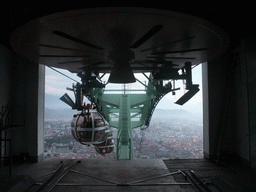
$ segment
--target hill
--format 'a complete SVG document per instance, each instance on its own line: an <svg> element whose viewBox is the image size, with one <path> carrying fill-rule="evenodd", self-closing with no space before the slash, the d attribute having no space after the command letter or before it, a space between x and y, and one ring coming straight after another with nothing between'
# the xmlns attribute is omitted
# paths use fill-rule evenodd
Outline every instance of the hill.
<svg viewBox="0 0 256 192"><path fill-rule="evenodd" d="M70 109L72 108L68 109L59 109L57 110L53 109L45 108L45 118L46 120L53 119L72 119L74 114L75 114L78 112L75 110Z"/></svg>
<svg viewBox="0 0 256 192"><path fill-rule="evenodd" d="M161 116L162 117L172 116L176 117L181 116L187 116L187 115L196 117L201 118L202 118L202 104L196 104L192 105L188 103L183 106L178 105L173 103L169 98L163 97L158 104L154 112L154 116L153 117ZM71 108L66 104L59 99L61 97L55 95L45 94L45 100L46 114L45 112L46 119L53 118L66 118L71 117L72 119L73 114L77 113L77 111L75 110L71 110ZM74 100L73 96L69 93L70 97Z"/></svg>
<svg viewBox="0 0 256 192"><path fill-rule="evenodd" d="M154 114L153 112L153 117L182 117L191 116L192 114L191 112L181 109L174 109L172 110L168 109L170 110L160 109L155 109Z"/></svg>
<svg viewBox="0 0 256 192"><path fill-rule="evenodd" d="M72 118L74 114L79 113L75 110L69 109L53 109L45 108L45 118L46 120L53 119L72 119ZM153 118L164 117L176 117L174 118L181 117L185 117L194 115L192 113L182 109L165 110L163 109L155 109L153 116Z"/></svg>

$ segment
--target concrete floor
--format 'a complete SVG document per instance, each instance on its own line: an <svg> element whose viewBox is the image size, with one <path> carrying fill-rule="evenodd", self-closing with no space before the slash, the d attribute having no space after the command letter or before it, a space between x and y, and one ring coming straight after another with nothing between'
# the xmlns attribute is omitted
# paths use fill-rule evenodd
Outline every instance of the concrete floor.
<svg viewBox="0 0 256 192"><path fill-rule="evenodd" d="M172 175L141 182L137 182L139 181L171 173L175 173L179 170L186 170L184 171L194 170L197 176L211 184L208 185L212 192L225 191L254 191L255 180L256 176L250 169L243 167L232 168L225 166L218 166L213 163L203 159L195 160L191 159L181 160L164 160L158 159L136 160L90 160L84 159L79 163L75 164L69 172L64 177L60 179L57 185L51 190L52 192L93 191L141 191L167 191L182 192L184 191L191 192L196 190L188 182L182 174L178 173ZM39 163L25 164L13 167L12 177L8 179L8 167L1 167L0 171L2 184L1 191L8 191L8 189L14 189L9 191L24 191L33 192L37 190L43 182L47 180L53 174L47 174L56 170L61 164L59 159L48 159ZM64 159L63 162L63 167L67 167L78 160ZM115 184L125 184L123 183L137 184L137 186L118 186ZM162 183L170 183L173 185L165 185ZM177 183L186 183L183 185L177 185ZM24 179L24 175L29 176ZM162 184L157 186L153 184ZM27 186L31 186L29 190ZM9 187L14 185L14 188Z"/></svg>
<svg viewBox="0 0 256 192"><path fill-rule="evenodd" d="M60 192L81 191L141 191L178 191L182 192L187 190L181 188L179 185L165 186L108 186L117 183L130 183L170 173L164 162L160 159L146 160L131 160L133 161L125 160L87 160L85 159L72 167L73 171L69 171L66 176L62 178L52 190L52 192L62 191ZM13 177L16 175L29 175L35 179L36 183L43 183L50 175L43 177L42 176L55 170L60 164L60 160L51 160L45 160L36 164L32 164L22 165L13 170ZM168 176L144 182L140 182L144 184L153 183L177 183L172 176ZM64 167L70 165L78 160L63 160ZM29 192L36 191L40 185L34 185L27 191ZM95 177L102 179L107 181L95 179ZM84 185L82 186L73 186L75 185ZM114 183L107 182L108 181L112 181ZM82 175L82 174L86 174L89 176ZM94 186L87 186L89 185L96 185ZM76 172L83 173L79 174Z"/></svg>

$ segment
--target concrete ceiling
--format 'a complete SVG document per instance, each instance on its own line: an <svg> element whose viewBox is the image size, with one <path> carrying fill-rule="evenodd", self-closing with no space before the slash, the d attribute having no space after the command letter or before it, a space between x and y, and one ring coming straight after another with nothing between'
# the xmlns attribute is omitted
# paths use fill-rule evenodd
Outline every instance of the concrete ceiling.
<svg viewBox="0 0 256 192"><path fill-rule="evenodd" d="M195 1L185 2L180 2L178 1L171 5L170 2L162 1L158 2L152 1L146 3L143 7L164 9L188 14L205 19L217 25L226 31L230 35L231 41L231 46L237 46L240 40L255 34L255 26L252 24L255 17L254 12L254 6L247 3L242 4L241 2L225 2L219 3L206 1L205 3L196 3ZM92 7L93 8L100 6L101 7L117 6L142 7L135 3L122 3L122 1L112 4L107 2L103 3L94 2L90 2L89 6L86 6L86 2L84 4L73 2L54 5L49 5L48 3L38 2L33 3L15 2L8 1L5 5L1 6L0 15L2 27L1 34L0 43L9 46L9 36L20 26L36 18L55 13L69 10L73 10Z"/></svg>

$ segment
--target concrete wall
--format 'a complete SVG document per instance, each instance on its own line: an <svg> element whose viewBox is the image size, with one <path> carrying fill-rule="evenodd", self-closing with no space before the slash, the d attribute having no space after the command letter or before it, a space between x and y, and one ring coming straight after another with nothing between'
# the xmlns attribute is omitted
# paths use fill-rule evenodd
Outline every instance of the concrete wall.
<svg viewBox="0 0 256 192"><path fill-rule="evenodd" d="M247 129L240 130L241 134L239 138L239 146L238 146L242 154L246 153L248 151L249 155L248 159L249 158L251 166L256 169L256 36L252 37L244 40L240 49L241 57L244 58L241 62L246 66L247 72L247 78L246 85L247 83L248 105L248 122L249 130ZM243 149L248 146L248 150L243 150Z"/></svg>
<svg viewBox="0 0 256 192"><path fill-rule="evenodd" d="M229 50L224 54L208 62L208 64L203 66L203 88L204 92L203 96L204 102L204 141L205 157L217 160L230 161L239 160L252 167L256 166L256 137L256 104L255 100L256 94L256 41L254 36L248 39L243 41L237 49Z"/></svg>
<svg viewBox="0 0 256 192"><path fill-rule="evenodd" d="M0 88L0 107L5 106L11 101L11 104L9 110L9 125L20 125L24 124L24 126L15 127L6 131L8 138L12 139L12 154L17 155L23 152L29 153L31 161L38 161L38 157L42 157L43 151L43 126L44 104L44 67L27 60L1 45L0 46L0 75L1 79ZM5 136L4 132L2 130L2 138Z"/></svg>
<svg viewBox="0 0 256 192"><path fill-rule="evenodd" d="M249 135L249 110L248 105L249 107L248 90L248 67L246 63L247 59L246 61L245 55L243 49L244 46L242 42L242 45L235 51L234 56L234 61L236 64L235 77L234 82L235 88L233 92L233 96L232 98L234 105L234 111L232 119L234 121L235 125L234 133L235 135L231 144L229 150L232 151L242 158L245 163L249 164L250 162L250 158Z"/></svg>
<svg viewBox="0 0 256 192"><path fill-rule="evenodd" d="M8 57L5 56L7 51L6 50L4 47L0 46L0 86L0 112L2 113L2 106L7 106L8 103L11 97L11 79L10 75L11 67L12 66L8 65L9 61ZM0 139L3 139L5 135L3 131L0 131ZM3 156L4 152L4 147L0 148L0 155ZM2 142L1 141L0 146L4 146L4 142ZM0 121L0 128L3 123L3 122ZM1 118L2 115L0 117Z"/></svg>
<svg viewBox="0 0 256 192"><path fill-rule="evenodd" d="M0 64L0 75L1 79L0 86L0 106L6 106L10 98L10 91L11 79L9 71L11 70L11 66L9 64L8 65L9 61L8 57L5 56L8 51L2 46L0 46L0 59L1 57Z"/></svg>
<svg viewBox="0 0 256 192"><path fill-rule="evenodd" d="M203 133L203 139L204 153L204 157L208 159L210 158L209 156L210 152L209 137L209 104L208 87L208 64L207 62L202 64L202 78L203 96L203 113L204 111L203 118L203 122L204 126Z"/></svg>
<svg viewBox="0 0 256 192"><path fill-rule="evenodd" d="M39 160L43 159L44 145L44 118L45 100L45 66L43 65L39 65L38 72L38 118L37 116L38 124L38 128L37 126L38 135L37 133L38 139L37 137L38 143L38 155Z"/></svg>
<svg viewBox="0 0 256 192"><path fill-rule="evenodd" d="M231 85L230 80L232 78L230 73L232 70L228 67L231 65L230 60L230 55L231 54L227 53L218 57L207 63L207 66L202 64L203 76L203 88L204 92L203 96L204 108L204 134L205 142L204 140L205 150L205 157L213 158L218 151L218 143L217 141L222 134L223 130L222 128L224 123L228 124L225 121L226 110L228 106L229 89Z"/></svg>

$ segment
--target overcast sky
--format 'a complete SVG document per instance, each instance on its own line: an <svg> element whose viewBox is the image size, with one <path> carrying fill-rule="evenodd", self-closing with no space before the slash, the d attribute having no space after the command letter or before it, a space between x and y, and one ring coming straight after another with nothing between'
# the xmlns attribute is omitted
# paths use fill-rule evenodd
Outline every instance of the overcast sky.
<svg viewBox="0 0 256 192"><path fill-rule="evenodd" d="M202 78L201 65L199 65L192 70L192 78L193 84L199 84L200 91L190 100L182 106L176 104L172 104L176 101L185 93L184 85L182 80L176 81L176 88L180 86L181 90L176 91L176 95L172 95L172 93L167 94L158 104L157 108L168 109L184 109L190 111L196 110L201 113L202 109ZM65 87L72 87L72 84L75 82L60 74L47 67L46 66L45 89L46 97L46 101L45 106L48 108L68 108L70 107L58 99L60 97L67 92L72 98L73 94L71 91L67 91ZM58 69L57 70L73 78L80 82L80 78L66 70ZM142 85L138 83L129 84L131 88L144 88ZM135 74L136 78L142 81L146 81L146 78L141 74ZM107 88L116 88L123 87L118 84L108 84ZM108 77L107 75L102 79L107 82Z"/></svg>

